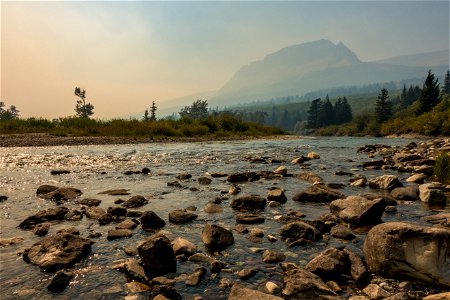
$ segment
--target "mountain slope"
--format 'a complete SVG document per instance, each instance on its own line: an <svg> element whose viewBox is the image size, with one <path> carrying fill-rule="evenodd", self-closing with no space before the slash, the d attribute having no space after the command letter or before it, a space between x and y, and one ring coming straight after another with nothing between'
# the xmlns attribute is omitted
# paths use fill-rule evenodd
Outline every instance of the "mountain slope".
<svg viewBox="0 0 450 300"><path fill-rule="evenodd" d="M417 54L398 56L381 60L376 61L376 63L391 64L395 65L410 66L422 66L427 67L449 65L450 55L450 50L443 50L441 51L437 51Z"/></svg>

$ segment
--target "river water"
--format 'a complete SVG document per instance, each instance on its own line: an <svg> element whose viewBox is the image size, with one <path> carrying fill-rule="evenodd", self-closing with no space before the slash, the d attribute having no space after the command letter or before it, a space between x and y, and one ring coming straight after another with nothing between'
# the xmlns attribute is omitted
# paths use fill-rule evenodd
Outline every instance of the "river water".
<svg viewBox="0 0 450 300"><path fill-rule="evenodd" d="M349 176L336 176L335 171L345 171L365 175L369 178L384 174L396 174L404 183L409 174L389 170L362 171L361 163L370 160L365 153L357 153L358 147L368 144L380 144L403 147L412 140L371 138L328 137L324 138L294 138L290 139L187 143L163 143L66 147L0 148L0 195L5 195L9 198L0 204L1 212L0 238L21 237L25 240L17 245L0 248L0 299L122 299L127 295L125 275L111 268L114 261L128 257L123 250L127 246L135 247L150 234L137 227L130 238L107 241L106 233L116 225L99 226L97 222L86 217L81 220L52 225L49 234L68 226L77 227L85 238L89 232L98 232L103 235L96 239L90 255L72 268L76 275L67 289L58 295L48 292L46 288L52 275L41 271L38 267L24 262L20 253L41 238L28 231L23 231L16 228L21 221L40 210L54 207L56 203L36 197L36 188L44 184L75 187L83 191L81 198L94 198L102 200L100 207L106 209L111 206L115 206L114 201L120 198L125 200L134 195L143 195L150 202L139 210L153 210L168 224L161 231L171 239L181 235L196 244L202 252L206 252L201 241L201 232L205 223L216 223L232 229L235 224L234 212L230 208L231 196L222 202L223 212L214 214L205 213L203 209L207 203L218 197L223 197L231 185L223 178L212 178L211 185L200 185L195 179L215 172L232 173L250 171L272 171L282 164L288 167L288 173L294 174L306 171L312 171L321 176L326 183L342 183L346 186L340 191L347 196L369 192L369 188L349 187ZM258 247L285 252L288 261L304 265L319 252L331 246L345 245L360 253L365 235L358 235L357 241L345 242L331 238L305 247L289 248L281 239L272 244L264 237L262 244L256 244L246 239L245 235L234 232L235 244L220 254L217 258L228 263L231 270L236 271L250 265L261 271L245 283L258 289L269 279L280 284L281 280L281 269L263 263L259 254L252 253L250 247ZM256 194L265 197L269 188L276 187L283 188L289 200L286 204L275 208L266 207L263 214L267 220L262 224L247 226L261 228L266 235L271 234L279 237L280 224L274 221L275 216L285 214L291 208L306 214L306 219L312 219L329 210L327 204L305 204L292 201L293 195L311 185L294 177L285 177L271 180L266 179L240 184L242 191L240 195ZM227 299L228 290L219 287L218 282L224 278L234 282L240 281L235 274L223 272L216 276L211 276L210 272L198 287L187 287L181 279L174 287L186 300L200 295L205 299ZM398 204L397 213L385 213L383 221L401 220L424 224L419 218L435 212L418 202ZM168 222L168 211L189 206L197 206L198 219L185 225L175 225ZM317 152L322 158L308 162L306 169L290 164L291 159L312 151ZM192 174L192 179L182 182L183 189L167 186L167 182L174 181L176 175L185 172ZM178 262L178 271L172 277L190 273L201 264L187 262ZM129 189L130 196L98 195L102 191L121 188ZM248 156L284 160L286 163L250 163ZM127 170L140 170L144 167L151 169L151 174L123 175ZM69 169L72 173L61 175L50 175L52 169ZM81 208L72 201L63 204L69 208ZM148 299L148 294L142 293L136 299Z"/></svg>

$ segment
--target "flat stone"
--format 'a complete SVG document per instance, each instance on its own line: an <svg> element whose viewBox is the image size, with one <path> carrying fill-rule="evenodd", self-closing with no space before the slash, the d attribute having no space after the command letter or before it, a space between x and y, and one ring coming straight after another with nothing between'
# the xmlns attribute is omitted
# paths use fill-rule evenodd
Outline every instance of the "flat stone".
<svg viewBox="0 0 450 300"><path fill-rule="evenodd" d="M265 222L265 218L262 216L257 215L249 213L242 213L236 215L236 223L241 224L258 224L263 223Z"/></svg>
<svg viewBox="0 0 450 300"><path fill-rule="evenodd" d="M107 240L113 240L121 238L130 237L132 236L132 231L128 229L113 229L115 230L110 230L108 231Z"/></svg>
<svg viewBox="0 0 450 300"><path fill-rule="evenodd" d="M116 195L129 195L128 189L112 189L114 190L109 190L98 193L99 194Z"/></svg>
<svg viewBox="0 0 450 300"><path fill-rule="evenodd" d="M260 300L281 300L284 298L277 297L277 296L264 293L257 290L250 289L238 284L234 284L231 289L230 293L228 297L228 300L241 300L245 299Z"/></svg>
<svg viewBox="0 0 450 300"><path fill-rule="evenodd" d="M252 268L246 268L237 272L236 275L237 275L239 279L244 280L250 279L256 275L258 271Z"/></svg>
<svg viewBox="0 0 450 300"><path fill-rule="evenodd" d="M282 252L280 252L269 250L265 250L262 256L263 262L268 263L276 263L284 261L286 259L286 255Z"/></svg>

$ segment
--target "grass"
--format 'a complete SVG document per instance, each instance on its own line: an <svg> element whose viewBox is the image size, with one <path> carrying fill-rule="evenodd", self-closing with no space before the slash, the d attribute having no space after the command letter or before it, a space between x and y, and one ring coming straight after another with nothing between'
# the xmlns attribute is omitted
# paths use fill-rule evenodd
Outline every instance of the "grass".
<svg viewBox="0 0 450 300"><path fill-rule="evenodd" d="M443 183L449 183L450 181L450 152L448 151L442 151L436 158L435 165L433 170L433 174L436 179Z"/></svg>

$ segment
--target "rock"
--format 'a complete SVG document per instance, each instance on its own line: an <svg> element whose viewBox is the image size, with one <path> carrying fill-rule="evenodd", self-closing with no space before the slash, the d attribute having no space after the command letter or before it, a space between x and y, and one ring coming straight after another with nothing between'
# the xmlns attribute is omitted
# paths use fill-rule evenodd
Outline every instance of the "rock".
<svg viewBox="0 0 450 300"><path fill-rule="evenodd" d="M304 222L300 221L295 221L297 222L292 222L285 225L281 227L280 235L285 239L303 239L312 241L316 241L321 240L322 236L319 230L312 226Z"/></svg>
<svg viewBox="0 0 450 300"><path fill-rule="evenodd" d="M98 219L99 226L100 225L106 225L112 222L113 220L113 216L111 214L107 213L103 215Z"/></svg>
<svg viewBox="0 0 450 300"><path fill-rule="evenodd" d="M50 228L50 223L40 223L42 224L38 224L34 227L33 232L36 235L41 236L45 236L48 232Z"/></svg>
<svg viewBox="0 0 450 300"><path fill-rule="evenodd" d="M50 173L51 175L55 175L70 174L71 172L70 170L60 169L54 169L56 170L51 170Z"/></svg>
<svg viewBox="0 0 450 300"><path fill-rule="evenodd" d="M185 282L186 285L191 286L198 286L200 282L203 278L207 272L206 268L202 267L198 268L197 268L193 274L189 275Z"/></svg>
<svg viewBox="0 0 450 300"><path fill-rule="evenodd" d="M179 255L183 254L187 257L191 256L197 252L197 248L193 243L182 237L178 237L172 241L171 245L175 255Z"/></svg>
<svg viewBox="0 0 450 300"><path fill-rule="evenodd" d="M89 206L99 206L101 202L102 201L98 199L94 199L86 198L87 199L77 200L75 203L77 204Z"/></svg>
<svg viewBox="0 0 450 300"><path fill-rule="evenodd" d="M365 177L361 177L361 178L356 179L350 184L351 186L360 187L365 187L367 183L367 179Z"/></svg>
<svg viewBox="0 0 450 300"><path fill-rule="evenodd" d="M118 217L122 217L127 215L128 211L125 207L117 206L115 207L109 207L107 211L107 212L113 216Z"/></svg>
<svg viewBox="0 0 450 300"><path fill-rule="evenodd" d="M329 296L337 296L320 278L320 277L308 271L301 268L291 267L283 272L283 282L282 295L284 299L299 299L303 300L312 299L333 299Z"/></svg>
<svg viewBox="0 0 450 300"><path fill-rule="evenodd" d="M228 175L227 173L219 172L214 172L210 174L211 177L216 178L227 177Z"/></svg>
<svg viewBox="0 0 450 300"><path fill-rule="evenodd" d="M415 174L406 179L407 182L417 183L418 184L422 184L427 177L425 174Z"/></svg>
<svg viewBox="0 0 450 300"><path fill-rule="evenodd" d="M176 280L175 279L171 279L161 276L160 277L156 277L152 279L152 283L156 285L161 285L174 286L176 282Z"/></svg>
<svg viewBox="0 0 450 300"><path fill-rule="evenodd" d="M342 239L347 240L352 240L356 237L353 233L347 226L341 225L337 225L333 227L332 227L330 231L331 236Z"/></svg>
<svg viewBox="0 0 450 300"><path fill-rule="evenodd" d="M220 205L210 202L205 206L204 211L207 213L219 213L223 211L223 209Z"/></svg>
<svg viewBox="0 0 450 300"><path fill-rule="evenodd" d="M234 230L238 232L239 233L244 234L249 232L247 228L243 225L241 224L237 224L234 228Z"/></svg>
<svg viewBox="0 0 450 300"><path fill-rule="evenodd" d="M285 203L287 202L287 198L283 190L284 189L276 188L268 191L267 197L267 201L274 201L280 203Z"/></svg>
<svg viewBox="0 0 450 300"><path fill-rule="evenodd" d="M147 285L143 283L136 281L130 281L132 282L125 283L125 291L128 293L134 294L135 293L142 293L146 292L150 290L150 287Z"/></svg>
<svg viewBox="0 0 450 300"><path fill-rule="evenodd" d="M87 217L91 219L94 219L98 220L99 219L103 216L107 214L107 213L103 208L97 207L88 207L84 212Z"/></svg>
<svg viewBox="0 0 450 300"><path fill-rule="evenodd" d="M125 175L130 175L139 174L142 172L138 170L128 170L123 173Z"/></svg>
<svg viewBox="0 0 450 300"><path fill-rule="evenodd" d="M450 232L448 229L436 227L425 227L414 224L403 222L390 222L375 226L368 232L364 245L364 255L370 272L374 272L386 277L394 278L405 277L430 283L443 285L449 287L450 285L450 258L450 250L448 241L450 240Z"/></svg>
<svg viewBox="0 0 450 300"><path fill-rule="evenodd" d="M167 182L167 186L171 187L182 188L183 188L183 187L180 182L176 181L171 181L173 182Z"/></svg>
<svg viewBox="0 0 450 300"><path fill-rule="evenodd" d="M378 285L376 284L370 284L364 288L363 291L367 296L371 299L377 300L384 299L390 296L390 293L389 293Z"/></svg>
<svg viewBox="0 0 450 300"><path fill-rule="evenodd" d="M274 242L278 241L278 238L273 235L269 235L271 234L267 235L267 239L271 242L273 243Z"/></svg>
<svg viewBox="0 0 450 300"><path fill-rule="evenodd" d="M445 227L450 227L450 213L441 213L433 215L420 218L424 221L429 222L435 224L439 224Z"/></svg>
<svg viewBox="0 0 450 300"><path fill-rule="evenodd" d="M202 234L202 240L206 247L215 250L222 250L227 247L234 243L234 239L232 231L226 229L218 225L212 224L206 224L203 229Z"/></svg>
<svg viewBox="0 0 450 300"><path fill-rule="evenodd" d="M142 174L147 175L151 173L151 170L149 168L145 167L141 170L141 172Z"/></svg>
<svg viewBox="0 0 450 300"><path fill-rule="evenodd" d="M310 261L305 267L305 270L309 271L319 276L322 280L327 281L339 279L344 274L348 274L350 270L350 262L348 258L348 255L345 251L334 248L329 248L321 253Z"/></svg>
<svg viewBox="0 0 450 300"><path fill-rule="evenodd" d="M245 280L249 279L255 276L258 272L256 269L250 268L246 268L237 272L236 274L240 280Z"/></svg>
<svg viewBox="0 0 450 300"><path fill-rule="evenodd" d="M398 286L400 288L398 289L409 291L413 291L413 287L411 282L409 281L402 281L404 282L400 282Z"/></svg>
<svg viewBox="0 0 450 300"><path fill-rule="evenodd" d="M286 255L282 252L280 252L269 250L265 250L262 255L262 258L263 262L268 263L276 263L284 261L286 259Z"/></svg>
<svg viewBox="0 0 450 300"><path fill-rule="evenodd" d="M275 283L271 281L268 281L264 286L267 291L271 294L277 294L281 292L281 287L280 287Z"/></svg>
<svg viewBox="0 0 450 300"><path fill-rule="evenodd" d="M321 177L314 173L310 172L303 172L305 173L300 173L296 175L296 177L302 180L312 183L319 182L323 182L323 180Z"/></svg>
<svg viewBox="0 0 450 300"><path fill-rule="evenodd" d="M428 184L423 184L419 186L419 196L421 201L427 203L431 205L445 205L447 201L444 191L438 187L437 187L432 183L426 183Z"/></svg>
<svg viewBox="0 0 450 300"><path fill-rule="evenodd" d="M57 189L47 193L38 194L39 198L45 199L52 200L58 203L60 202L74 199L78 197L82 194L81 190L75 188L67 187L59 187Z"/></svg>
<svg viewBox="0 0 450 300"><path fill-rule="evenodd" d="M321 203L330 202L334 200L342 198L344 195L341 193L324 185L312 185L301 192L294 195L293 200L300 202L319 202Z"/></svg>
<svg viewBox="0 0 450 300"><path fill-rule="evenodd" d="M64 234L58 234L46 237L36 243L24 251L23 256L24 260L38 266L44 270L50 272L69 267L80 260L88 254L90 253L92 241L88 240L77 235L62 233Z"/></svg>
<svg viewBox="0 0 450 300"><path fill-rule="evenodd" d="M181 180L186 180L192 178L192 175L188 173L181 173L177 175L176 176L177 179L183 181Z"/></svg>
<svg viewBox="0 0 450 300"><path fill-rule="evenodd" d="M387 190L391 190L397 187L402 187L403 185L399 180L397 176L393 175L383 175L377 177L370 180L369 181L369 186L370 188Z"/></svg>
<svg viewBox="0 0 450 300"><path fill-rule="evenodd" d="M67 272L60 270L54 275L50 281L50 282L47 287L48 290L54 293L57 293L62 292L74 277L74 274L71 272Z"/></svg>
<svg viewBox="0 0 450 300"><path fill-rule="evenodd" d="M330 203L330 212L337 216L344 221L351 224L358 225L368 225L377 224L381 222L381 218L385 209L386 205L384 199L373 200L369 200L366 198L358 196L349 196L348 198L336 200Z"/></svg>
<svg viewBox="0 0 450 300"><path fill-rule="evenodd" d="M400 187L396 188L391 191L391 195L397 200L408 200L412 201L419 200L419 190L417 186L407 186L405 187Z"/></svg>
<svg viewBox="0 0 450 300"><path fill-rule="evenodd" d="M125 216L127 217L136 218L140 218L143 214L143 212L136 210L127 210L127 212Z"/></svg>
<svg viewBox="0 0 450 300"><path fill-rule="evenodd" d="M121 205L127 208L138 208L148 204L148 200L142 196L138 195L139 196L134 196L129 199Z"/></svg>
<svg viewBox="0 0 450 300"><path fill-rule="evenodd" d="M235 183L251 181L255 181L260 179L260 175L259 175L255 172L246 172L244 173L239 173L231 174L227 177L227 181L231 183Z"/></svg>
<svg viewBox="0 0 450 300"><path fill-rule="evenodd" d="M229 189L229 192L227 192L231 195L235 195L238 194L241 190L242 189L234 185L231 185Z"/></svg>
<svg viewBox="0 0 450 300"><path fill-rule="evenodd" d="M450 292L445 292L443 293L435 294L424 297L423 300L446 300L450 299Z"/></svg>
<svg viewBox="0 0 450 300"><path fill-rule="evenodd" d="M296 164L300 164L308 160L309 160L309 158L302 156L294 158L291 162L291 164L295 165Z"/></svg>
<svg viewBox="0 0 450 300"><path fill-rule="evenodd" d="M178 209L175 210L170 212L169 215L169 222L177 224L181 224L193 221L193 220L197 219L198 215L190 211Z"/></svg>
<svg viewBox="0 0 450 300"><path fill-rule="evenodd" d="M69 234L80 235L80 233L78 229L74 227L66 227L61 229L56 232L58 234Z"/></svg>
<svg viewBox="0 0 450 300"><path fill-rule="evenodd" d="M128 189L112 189L114 190L109 190L98 193L98 194L115 195L129 195Z"/></svg>
<svg viewBox="0 0 450 300"><path fill-rule="evenodd" d="M362 165L364 169L379 169L386 163L382 160L378 160L374 161L364 162Z"/></svg>
<svg viewBox="0 0 450 300"><path fill-rule="evenodd" d="M165 235L161 234L154 234L147 238L143 243L138 246L138 253L142 261L145 270L149 276L154 277L176 272L177 267L176 262L176 258L169 239Z"/></svg>
<svg viewBox="0 0 450 300"><path fill-rule="evenodd" d="M236 223L241 224L259 224L265 222L265 218L262 216L257 215L249 213L242 213L236 215Z"/></svg>
<svg viewBox="0 0 450 300"><path fill-rule="evenodd" d="M75 209L71 209L65 214L64 219L68 221L78 221L82 219L83 217L83 212L79 210Z"/></svg>
<svg viewBox="0 0 450 300"><path fill-rule="evenodd" d="M284 176L287 174L287 168L285 166L281 166L279 167L275 170L273 172L274 174Z"/></svg>
<svg viewBox="0 0 450 300"><path fill-rule="evenodd" d="M29 230L33 228L38 224L45 223L43 222L59 221L64 220L66 214L68 213L69 209L65 207L55 207L57 208L52 208L40 211L34 215L28 217L18 225L18 228L25 230Z"/></svg>
<svg viewBox="0 0 450 300"><path fill-rule="evenodd" d="M182 298L180 294L171 286L165 285L157 285L153 287L151 295L149 299L155 299L157 295L158 296L161 295L168 299L173 300L181 300Z"/></svg>
<svg viewBox="0 0 450 300"><path fill-rule="evenodd" d="M24 239L21 237L12 237L10 238L1 238L0 241L0 247L2 247L14 245L21 243Z"/></svg>
<svg viewBox="0 0 450 300"><path fill-rule="evenodd" d="M212 180L210 178L202 176L203 177L199 177L198 179L198 183L202 185L207 185L211 184Z"/></svg>
<svg viewBox="0 0 450 300"><path fill-rule="evenodd" d="M195 253L189 257L189 261L194 262L205 262L209 264L211 264L216 261L215 259L209 256L202 253Z"/></svg>
<svg viewBox="0 0 450 300"><path fill-rule="evenodd" d="M261 300L282 300L283 298L261 292L257 290L254 290L250 289L238 284L234 284L231 289L230 293L228 297L228 300L240 300L244 299Z"/></svg>
<svg viewBox="0 0 450 300"><path fill-rule="evenodd" d="M7 200L9 198L5 195L0 195L0 203Z"/></svg>
<svg viewBox="0 0 450 300"><path fill-rule="evenodd" d="M234 210L247 211L263 210L265 208L266 204L266 199L258 196L256 195L252 195L250 196L246 196L238 197L232 200L231 205L231 206Z"/></svg>
<svg viewBox="0 0 450 300"><path fill-rule="evenodd" d="M151 211L145 211L140 218L140 222L142 226L142 227L152 229L158 229L165 226L166 222L158 216L155 212Z"/></svg>
<svg viewBox="0 0 450 300"><path fill-rule="evenodd" d="M132 236L132 231L129 229L114 229L108 231L107 240L113 240L121 238L130 237Z"/></svg>
<svg viewBox="0 0 450 300"><path fill-rule="evenodd" d="M58 189L58 187L57 186L47 185L41 185L43 186L39 186L36 192L37 195L46 194L54 191Z"/></svg>
<svg viewBox="0 0 450 300"><path fill-rule="evenodd" d="M320 155L314 152L309 152L307 155L308 158L311 159L320 159Z"/></svg>
<svg viewBox="0 0 450 300"><path fill-rule="evenodd" d="M210 265L211 274L212 273L218 273L223 269L227 267L227 263L218 260L214 260Z"/></svg>
<svg viewBox="0 0 450 300"><path fill-rule="evenodd" d="M347 248L343 249L347 253L350 264L350 274L353 280L358 287L360 287L364 286L368 283L370 275L368 271L365 263L363 259L357 254L351 250Z"/></svg>

